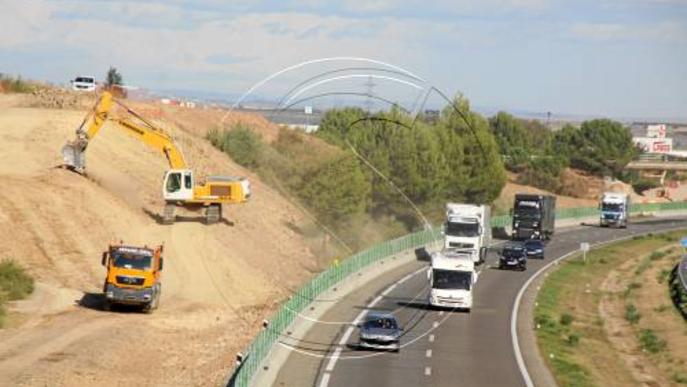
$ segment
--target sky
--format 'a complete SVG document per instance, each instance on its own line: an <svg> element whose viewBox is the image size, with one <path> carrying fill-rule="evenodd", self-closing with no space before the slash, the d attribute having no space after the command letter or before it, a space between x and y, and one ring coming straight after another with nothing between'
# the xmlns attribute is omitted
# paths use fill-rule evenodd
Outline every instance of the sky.
<svg viewBox="0 0 687 387"><path fill-rule="evenodd" d="M331 2L310 0L232 1L206 0L127 1L119 0L0 0L0 72L63 84L77 75L94 75L102 80L109 65L117 67L128 84L155 90L190 90L239 95L258 81L286 67L316 58L349 56L371 58L410 70L451 96L461 92L474 105L506 110L613 117L640 117L687 120L687 0L423 0L342 0ZM268 84L260 91L270 94Z"/></svg>

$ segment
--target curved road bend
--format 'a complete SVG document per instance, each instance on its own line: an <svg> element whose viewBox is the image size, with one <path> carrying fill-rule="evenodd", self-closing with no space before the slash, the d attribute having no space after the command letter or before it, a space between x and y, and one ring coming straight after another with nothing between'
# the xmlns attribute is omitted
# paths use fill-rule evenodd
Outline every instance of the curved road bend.
<svg viewBox="0 0 687 387"><path fill-rule="evenodd" d="M490 254L486 263L480 266L481 273L474 290L474 305L471 313L431 310L426 306L427 282L423 263L413 262L403 266L372 281L336 304L321 320L329 323L316 323L303 338L283 336L280 343L293 349L277 377L275 386L298 387L302 386L333 387L368 386L525 386L524 381L515 359L510 330L511 309L516 295L528 278L549 261L579 248L580 242L596 243L633 234L687 226L687 220L662 218L632 224L626 230L583 226L558 232L547 247L545 260L530 260L526 272L495 270L496 254ZM358 341L356 330L344 323L353 321L368 309L393 311L405 329L401 352L397 353L359 351L352 345Z"/></svg>

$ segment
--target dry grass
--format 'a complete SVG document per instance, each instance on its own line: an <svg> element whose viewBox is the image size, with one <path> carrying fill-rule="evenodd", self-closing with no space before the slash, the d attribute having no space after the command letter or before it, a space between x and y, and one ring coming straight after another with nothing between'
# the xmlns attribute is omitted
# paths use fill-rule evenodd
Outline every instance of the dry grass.
<svg viewBox="0 0 687 387"><path fill-rule="evenodd" d="M636 374L621 353L626 350L632 355L644 356L638 349L637 337L630 335L624 339L631 341L626 348L619 348L618 337L622 338L622 332L612 320L603 318L601 307L602 300L609 299L620 304L619 319L624 322L627 284L623 285L625 278L614 271L621 267L627 272L634 273L643 260L660 247L673 243L660 236L641 238L605 247L588 254L588 260L585 264L578 258L573 258L561 265L559 269L549 275L537 297L538 306L535 312L535 324L539 324L537 335L540 350L560 386L627 386L640 384ZM566 325L561 323L564 313L573 316L572 324ZM647 268L642 275L655 281L656 273ZM646 328L644 316L637 329ZM630 293L638 291L642 287L630 286L634 288ZM662 303L670 303L669 299L665 296ZM655 301L648 305L656 306Z"/></svg>

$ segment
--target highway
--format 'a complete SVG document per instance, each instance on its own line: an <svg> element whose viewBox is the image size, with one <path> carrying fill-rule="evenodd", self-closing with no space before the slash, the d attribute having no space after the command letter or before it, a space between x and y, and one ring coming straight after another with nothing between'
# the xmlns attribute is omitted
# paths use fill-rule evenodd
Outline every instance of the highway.
<svg viewBox="0 0 687 387"><path fill-rule="evenodd" d="M516 296L530 276L551 260L578 249L580 242L596 243L638 233L655 232L665 229L687 226L687 220L660 218L632 224L626 230L583 226L558 231L547 246L545 260L530 260L525 272L497 270L495 253L490 254L486 263L480 266L479 278L474 290L474 305L471 313L432 310L426 305L427 292L426 262L411 262L372 281L338 302L304 337L282 336L279 344L291 349L289 357L278 373L274 386L315 386L319 387L380 386L526 386L515 356L510 329L512 309ZM356 350L357 330L352 324L369 310L393 311L405 330L400 353ZM537 348L521 343L521 350L530 354Z"/></svg>

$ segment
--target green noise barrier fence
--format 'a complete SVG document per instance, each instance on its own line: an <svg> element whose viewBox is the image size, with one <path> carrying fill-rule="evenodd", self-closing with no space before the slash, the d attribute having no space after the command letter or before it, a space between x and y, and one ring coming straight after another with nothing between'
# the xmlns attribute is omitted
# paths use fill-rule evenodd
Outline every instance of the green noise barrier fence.
<svg viewBox="0 0 687 387"><path fill-rule="evenodd" d="M417 232L392 240L380 243L357 253L339 262L335 262L332 266L317 275L302 287L285 302L269 321L268 329L262 329L245 351L242 363L235 370L228 385L239 387L248 387L260 365L286 328L291 325L299 313L315 300L320 295L350 275L356 273L369 265L392 255L432 243L442 238L441 227ZM635 204L631 206L630 213L651 213L655 212L687 210L687 202L672 202L666 203ZM564 208L556 210L556 219L579 219L599 216L599 209L595 207L585 207L581 208ZM512 220L510 215L492 216L491 226L497 228L506 228L511 226Z"/></svg>

